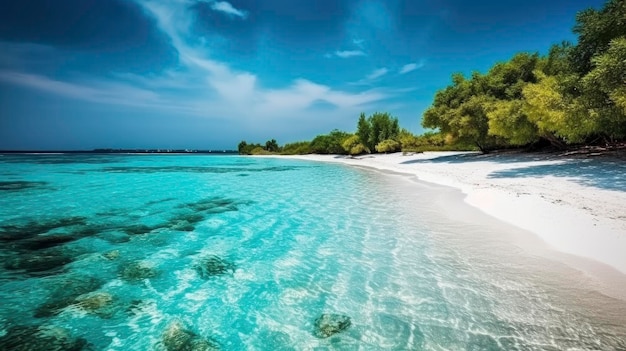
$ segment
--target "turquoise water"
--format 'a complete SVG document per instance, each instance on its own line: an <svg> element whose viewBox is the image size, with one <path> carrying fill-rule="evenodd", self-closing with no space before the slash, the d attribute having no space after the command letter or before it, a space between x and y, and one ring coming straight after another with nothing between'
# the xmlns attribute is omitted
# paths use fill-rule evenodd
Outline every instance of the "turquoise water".
<svg viewBox="0 0 626 351"><path fill-rule="evenodd" d="M598 293L582 274L514 243L506 226L456 218L454 211L463 205L445 209L445 197L454 197L454 191L416 182L406 177L335 165L282 159L263 159L232 156L78 155L0 155L0 331L0 349L22 349L177 350L200 349L249 350L626 350L625 303ZM349 317L350 325L325 338L316 333L316 320L324 313Z"/></svg>

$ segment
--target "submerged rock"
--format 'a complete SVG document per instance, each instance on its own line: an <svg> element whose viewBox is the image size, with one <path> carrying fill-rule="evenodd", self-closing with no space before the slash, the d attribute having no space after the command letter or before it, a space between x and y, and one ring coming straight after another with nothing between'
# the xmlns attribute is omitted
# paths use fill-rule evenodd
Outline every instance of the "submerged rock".
<svg viewBox="0 0 626 351"><path fill-rule="evenodd" d="M170 220L171 223L175 223L180 221L184 221L193 224L199 223L205 219L205 216L201 214L197 213L179 213L172 217Z"/></svg>
<svg viewBox="0 0 626 351"><path fill-rule="evenodd" d="M148 278L152 278L156 277L159 273L155 268L150 266L143 262L134 262L122 267L120 272L120 276L123 280L131 282L137 282Z"/></svg>
<svg viewBox="0 0 626 351"><path fill-rule="evenodd" d="M116 260L120 255L120 251L118 250L112 250L101 255L105 258L109 260Z"/></svg>
<svg viewBox="0 0 626 351"><path fill-rule="evenodd" d="M194 211L207 213L214 214L238 210L237 205L235 201L231 199L216 197L211 197L194 202L181 205Z"/></svg>
<svg viewBox="0 0 626 351"><path fill-rule="evenodd" d="M49 184L47 182L37 181L0 181L0 191L18 191L44 187Z"/></svg>
<svg viewBox="0 0 626 351"><path fill-rule="evenodd" d="M33 251L49 248L55 247L63 244L77 240L79 237L71 235L63 234L59 235L38 235L34 237L26 239L19 243L18 248L22 249L31 250L35 250Z"/></svg>
<svg viewBox="0 0 626 351"><path fill-rule="evenodd" d="M65 265L72 262L73 258L59 251L54 251L46 250L46 251L27 253L21 253L7 260L4 265L5 269L16 271L22 271L32 276L44 276L56 274L62 271Z"/></svg>
<svg viewBox="0 0 626 351"><path fill-rule="evenodd" d="M88 345L87 341L82 338L75 338L70 335L68 330L56 327L52 328L47 328L32 326L15 326L8 329L5 335L0 338L0 350L25 351L79 351L85 349Z"/></svg>
<svg viewBox="0 0 626 351"><path fill-rule="evenodd" d="M167 351L216 351L220 350L220 345L215 341L209 338L205 339L199 336L193 332L185 328L181 322L175 321L168 326L162 337L162 341Z"/></svg>
<svg viewBox="0 0 626 351"><path fill-rule="evenodd" d="M22 224L13 224L0 226L0 241L19 241L34 237L40 234L44 234L52 230L62 228L82 225L83 226L87 224L85 217L77 216L72 216L56 219L57 220L39 221L31 220Z"/></svg>
<svg viewBox="0 0 626 351"><path fill-rule="evenodd" d="M137 235L150 233L152 231L159 228L152 227L145 225L134 225L123 228L123 230L126 234L133 235Z"/></svg>
<svg viewBox="0 0 626 351"><path fill-rule="evenodd" d="M98 316L102 318L110 318L115 314L114 298L111 294L103 292L96 292L98 293L91 294L87 296L82 296L76 299L77 302L74 305L78 308L87 312Z"/></svg>
<svg viewBox="0 0 626 351"><path fill-rule="evenodd" d="M234 264L221 258L217 256L211 255L200 260L200 262L195 266L196 270L200 276L205 279L215 276L234 273L235 268Z"/></svg>
<svg viewBox="0 0 626 351"><path fill-rule="evenodd" d="M59 280L58 286L50 297L46 302L35 309L34 317L38 318L47 317L55 315L61 312L62 309L74 304L79 296L98 290L102 286L103 282L99 280L92 278L79 277L79 278Z"/></svg>
<svg viewBox="0 0 626 351"><path fill-rule="evenodd" d="M195 226L189 222L185 220L181 220L170 224L170 229L178 231L191 232L195 230Z"/></svg>
<svg viewBox="0 0 626 351"><path fill-rule="evenodd" d="M319 338L327 338L333 335L344 331L348 329L351 325L351 321L350 317L344 315L336 314L323 314L315 320L314 327L313 335Z"/></svg>

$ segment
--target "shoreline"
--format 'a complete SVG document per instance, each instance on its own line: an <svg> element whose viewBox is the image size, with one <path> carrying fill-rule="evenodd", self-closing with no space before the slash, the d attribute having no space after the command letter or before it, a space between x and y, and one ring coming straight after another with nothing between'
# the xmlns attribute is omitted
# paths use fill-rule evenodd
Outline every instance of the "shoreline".
<svg viewBox="0 0 626 351"><path fill-rule="evenodd" d="M601 275L610 280L618 275L626 277L626 213L623 208L626 202L626 164L612 159L589 159L558 157L548 154L525 154L511 153L483 155L469 152L427 152L405 156L400 153L367 155L354 158L334 155L301 155L269 156L305 160L338 163L351 166L358 166L415 176L418 180L459 189L464 194L464 202L496 219L533 233L555 251L584 258L598 264L587 265L582 269L594 275ZM580 264L568 262L580 269Z"/></svg>

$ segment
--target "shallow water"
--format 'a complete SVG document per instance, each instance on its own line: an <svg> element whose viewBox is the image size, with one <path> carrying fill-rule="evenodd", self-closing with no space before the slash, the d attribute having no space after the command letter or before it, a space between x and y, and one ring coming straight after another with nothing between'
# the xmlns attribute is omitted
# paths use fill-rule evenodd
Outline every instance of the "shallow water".
<svg viewBox="0 0 626 351"><path fill-rule="evenodd" d="M31 342L30 349L48 346L50 338L82 340L74 349L120 350L177 349L167 336L180 324L196 339L226 350L626 350L626 302L602 295L582 274L515 241L516 229L488 220L458 204L445 208L452 190L415 182L403 177L336 165L279 159L260 159L231 156L77 155L0 156L0 227L0 302L0 346ZM316 320L324 313L348 316L350 326L325 339L316 332Z"/></svg>

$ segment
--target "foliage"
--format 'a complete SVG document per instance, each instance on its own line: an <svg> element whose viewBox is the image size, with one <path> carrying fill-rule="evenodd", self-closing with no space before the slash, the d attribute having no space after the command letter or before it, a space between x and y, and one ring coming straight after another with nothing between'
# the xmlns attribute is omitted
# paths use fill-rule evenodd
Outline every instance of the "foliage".
<svg viewBox="0 0 626 351"><path fill-rule="evenodd" d="M288 143L286 144L282 147L281 154L288 155L294 155L307 154L311 153L310 148L310 142L306 141L301 141L303 142Z"/></svg>
<svg viewBox="0 0 626 351"><path fill-rule="evenodd" d="M328 134L324 135L318 135L311 141L310 146L310 150L312 153L323 154L346 154L346 152L342 145L347 138L352 135L335 129Z"/></svg>
<svg viewBox="0 0 626 351"><path fill-rule="evenodd" d="M361 113L359 119L357 123L357 130L356 134L360 142L361 143L367 147L369 141L370 135L370 130L371 128L370 123L366 118L365 113Z"/></svg>
<svg viewBox="0 0 626 351"><path fill-rule="evenodd" d="M262 147L260 146L258 146L256 147L250 151L250 155L269 155L273 153L271 152L266 150Z"/></svg>
<svg viewBox="0 0 626 351"><path fill-rule="evenodd" d="M607 136L611 139L622 139L626 137L626 35L611 41L607 50L603 53L592 58L593 68L582 80L584 90L588 98L586 101L592 113L598 117L597 131Z"/></svg>
<svg viewBox="0 0 626 351"><path fill-rule="evenodd" d="M377 144L375 148L376 148L377 152L384 153L390 153L397 152L401 150L401 146L400 143L395 140L391 139L386 139Z"/></svg>
<svg viewBox="0 0 626 351"><path fill-rule="evenodd" d="M250 155L254 154L252 152L253 150L258 148L262 148L263 147L259 144L249 144L245 141L241 141L238 145L238 153L241 155Z"/></svg>
<svg viewBox="0 0 626 351"><path fill-rule="evenodd" d="M578 13L573 31L578 37L578 44L574 47L570 54L570 61L575 72L582 76L590 72L593 68L593 58L604 53L609 47L612 40L621 37L626 36L626 3L622 0L608 0L600 11L591 8Z"/></svg>
<svg viewBox="0 0 626 351"><path fill-rule="evenodd" d="M452 142L458 145L475 144L483 151L498 147L529 145L543 139L560 148L600 137L609 142L626 139L626 2L622 0L609 0L601 10L589 9L578 14L574 32L579 36L576 46L566 42L553 46L547 56L542 57L537 54L519 53L506 62L496 63L486 74L474 73L469 79L458 73L452 76L452 84L436 93L433 103L425 112L422 121L423 127L436 129ZM403 144L418 146L416 141L405 137Z"/></svg>
<svg viewBox="0 0 626 351"><path fill-rule="evenodd" d="M482 152L487 152L498 144L498 137L489 134L487 111L494 99L485 93L485 78L478 73L474 73L471 79L467 80L460 74L453 74L453 85L436 93L434 103L424 114L422 125L427 128L437 129L442 133L450 136L457 142L463 144L475 144Z"/></svg>
<svg viewBox="0 0 626 351"><path fill-rule="evenodd" d="M277 141L274 139L270 139L272 140L268 140L265 145L265 150L266 150L270 152L278 152L280 148L279 147Z"/></svg>
<svg viewBox="0 0 626 351"><path fill-rule="evenodd" d="M353 156L368 153L371 151L362 143L361 143L359 135L352 135L343 141L342 146L348 154Z"/></svg>
<svg viewBox="0 0 626 351"><path fill-rule="evenodd" d="M382 141L389 139L397 139L400 131L398 120L387 113L382 113L376 112L367 119L367 123L369 126L369 135L367 141L362 141L370 150L374 150L377 144L378 144ZM356 134L360 134L358 130Z"/></svg>

